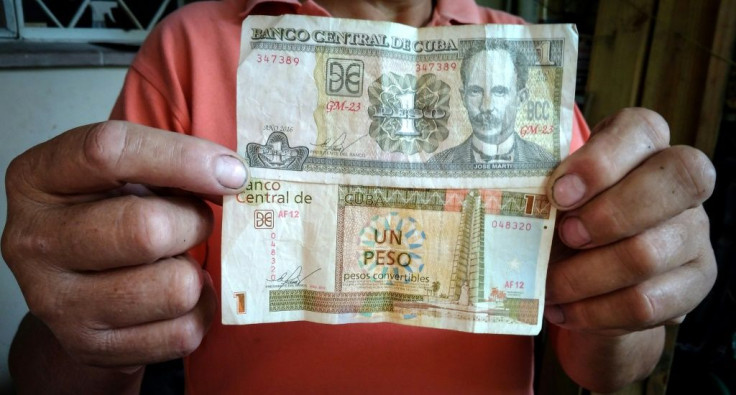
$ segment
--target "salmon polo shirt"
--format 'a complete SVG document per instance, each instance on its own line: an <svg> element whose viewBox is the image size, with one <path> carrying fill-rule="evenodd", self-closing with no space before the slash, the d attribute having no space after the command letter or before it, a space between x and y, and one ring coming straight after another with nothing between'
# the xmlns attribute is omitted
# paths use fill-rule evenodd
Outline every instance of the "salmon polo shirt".
<svg viewBox="0 0 736 395"><path fill-rule="evenodd" d="M219 312L198 350L185 359L186 389L192 394L339 393L464 393L528 394L532 392L533 373L533 337L484 335L389 324L328 325L303 322L237 326L222 326ZM180 9L162 21L147 39L129 70L124 87L110 117L201 137L236 150L236 70L238 65L241 24L246 15L266 15L295 14L329 16L328 12L311 0L301 1L226 0L211 2L196 2ZM517 17L477 6L473 0L436 0L429 26L492 23L517 24L524 22ZM221 207L211 205L215 215L215 230L209 241L193 252L213 278L218 295L221 281L220 258ZM573 147L579 147L590 132L576 109Z"/></svg>

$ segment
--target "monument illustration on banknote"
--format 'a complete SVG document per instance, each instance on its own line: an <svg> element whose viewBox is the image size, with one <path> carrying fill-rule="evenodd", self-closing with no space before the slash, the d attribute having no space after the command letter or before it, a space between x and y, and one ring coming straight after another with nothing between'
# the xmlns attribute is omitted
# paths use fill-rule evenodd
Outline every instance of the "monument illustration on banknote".
<svg viewBox="0 0 736 395"><path fill-rule="evenodd" d="M419 29L392 23L288 15L247 17L243 24L237 95L238 149L248 160L252 177L245 191L224 201L222 256L222 319L224 324L249 324L303 320L325 323L389 322L471 332L534 335L541 329L546 275L556 212L543 192L547 175L568 153L571 134L577 40L573 25L522 26L458 26Z"/></svg>

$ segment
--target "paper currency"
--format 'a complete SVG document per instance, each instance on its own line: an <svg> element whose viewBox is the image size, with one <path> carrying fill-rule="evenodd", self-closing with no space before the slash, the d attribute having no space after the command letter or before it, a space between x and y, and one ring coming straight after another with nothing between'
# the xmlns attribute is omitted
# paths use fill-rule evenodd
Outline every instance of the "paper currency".
<svg viewBox="0 0 736 395"><path fill-rule="evenodd" d="M225 324L243 324L305 320L325 323L388 322L482 333L537 334L541 326L547 262L554 228L554 210L541 190L520 192L486 189L407 189L253 180L247 190L228 202L223 232L222 315Z"/></svg>
<svg viewBox="0 0 736 395"><path fill-rule="evenodd" d="M554 228L555 211L544 194L545 177L568 152L572 125L572 103L577 45L573 26L460 26L420 29L389 23L286 15L281 17L248 17L243 24L237 95L238 151L248 159L253 178L244 193L224 200L222 255L222 319L224 324L247 324L304 320L326 323L388 322L482 333L537 334L541 327L547 265Z"/></svg>
<svg viewBox="0 0 736 395"><path fill-rule="evenodd" d="M285 15L278 17L248 17L243 24L240 63L238 70L238 141L245 142L244 153L256 178L357 185L428 188L498 188L538 186L568 151L572 117L577 47L577 35L573 25L479 25L426 28L420 29L393 23Z"/></svg>

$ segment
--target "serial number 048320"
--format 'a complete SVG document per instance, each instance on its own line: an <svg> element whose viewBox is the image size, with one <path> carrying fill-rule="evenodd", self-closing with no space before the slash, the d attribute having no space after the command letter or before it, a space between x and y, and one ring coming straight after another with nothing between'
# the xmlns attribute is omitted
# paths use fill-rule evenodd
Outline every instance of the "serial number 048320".
<svg viewBox="0 0 736 395"><path fill-rule="evenodd" d="M276 279L276 259L277 249L276 240L277 236L275 232L271 232L270 239L271 239L270 246L270 264L269 277L272 281Z"/></svg>
<svg viewBox="0 0 736 395"><path fill-rule="evenodd" d="M520 221L515 221L493 220L490 225L494 228L513 230L528 231L532 230L532 225L530 222Z"/></svg>

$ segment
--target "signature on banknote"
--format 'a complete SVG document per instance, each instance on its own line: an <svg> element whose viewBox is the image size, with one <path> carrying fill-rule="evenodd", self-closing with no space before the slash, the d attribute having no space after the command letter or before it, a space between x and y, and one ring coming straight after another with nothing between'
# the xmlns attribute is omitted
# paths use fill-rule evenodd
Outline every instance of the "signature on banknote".
<svg viewBox="0 0 736 395"><path fill-rule="evenodd" d="M327 151L336 151L342 153L350 147L368 135L369 134L364 134L353 141L346 144L347 138L347 133L343 133L333 139L328 137L323 140L325 141L313 143L312 145L315 149Z"/></svg>
<svg viewBox="0 0 736 395"><path fill-rule="evenodd" d="M298 266L297 268L292 271L287 271L282 274L278 277L274 279L265 279L269 283L276 283L279 290L286 286L301 286L303 282L309 277L313 275L317 272L321 270L321 268L318 268L310 273L303 277L302 276L303 269L302 266Z"/></svg>

